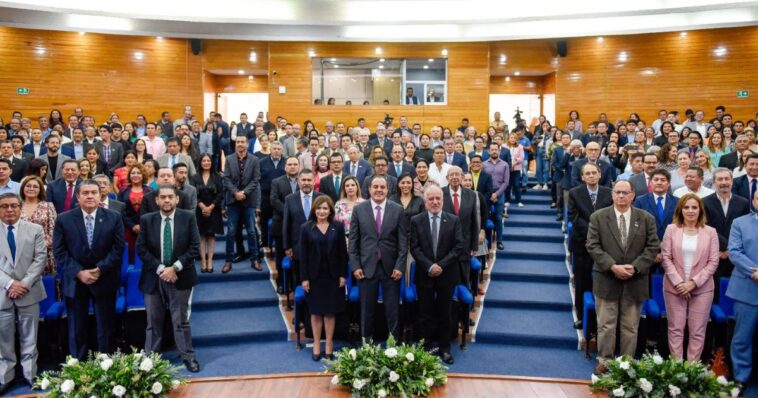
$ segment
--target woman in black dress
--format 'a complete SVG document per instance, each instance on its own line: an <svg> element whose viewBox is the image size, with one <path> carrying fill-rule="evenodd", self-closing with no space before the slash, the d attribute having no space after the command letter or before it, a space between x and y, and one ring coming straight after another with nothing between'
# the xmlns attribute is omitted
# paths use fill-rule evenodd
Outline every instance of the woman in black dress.
<svg viewBox="0 0 758 398"><path fill-rule="evenodd" d="M223 184L221 178L214 169L212 155L205 153L199 158L199 165L200 171L192 177L190 181L197 191L197 203L196 216L200 236L201 236L200 248L201 264L201 273L213 272L213 256L215 248L215 234L223 234L222 216L221 211L223 196Z"/></svg>
<svg viewBox="0 0 758 398"><path fill-rule="evenodd" d="M325 357L333 361L333 338L335 327L335 314L343 312L345 304L345 286L347 274L347 252L344 228L340 222L334 221L335 210L331 199L325 194L314 199L308 221L301 226L300 237L300 267L302 286L308 294L307 301L311 316L311 323L314 341L312 359L318 362L321 358L321 347L320 342L322 325L324 327L326 340Z"/></svg>

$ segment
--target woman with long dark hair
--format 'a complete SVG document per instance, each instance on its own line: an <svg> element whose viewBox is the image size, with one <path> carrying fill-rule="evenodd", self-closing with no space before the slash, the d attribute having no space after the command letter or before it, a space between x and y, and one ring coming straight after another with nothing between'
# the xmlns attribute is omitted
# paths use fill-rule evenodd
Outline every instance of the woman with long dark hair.
<svg viewBox="0 0 758 398"><path fill-rule="evenodd" d="M197 223L201 239L200 243L201 273L213 272L213 258L215 247L215 235L223 233L222 209L224 194L223 181L213 167L213 158L211 154L205 153L199 158L199 172L190 178L190 183L197 189L197 204L196 213Z"/></svg>

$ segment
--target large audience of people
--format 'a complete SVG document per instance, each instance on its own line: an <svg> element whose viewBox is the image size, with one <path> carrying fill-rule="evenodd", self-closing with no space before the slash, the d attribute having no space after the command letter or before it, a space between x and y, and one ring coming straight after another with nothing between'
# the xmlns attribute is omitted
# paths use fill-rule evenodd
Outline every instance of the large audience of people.
<svg viewBox="0 0 758 398"><path fill-rule="evenodd" d="M650 274L663 274L670 352L681 359L701 360L710 307L718 297L719 277L732 277L726 295L735 301L736 324L730 349L735 381L745 383L751 371L753 337L758 321L758 147L755 136L756 120L734 120L721 105L710 120L703 111L688 111L683 124L677 111L662 110L650 124L634 113L613 124L603 112L594 122L581 121L578 111L569 112L567 125L558 127L542 116L530 125L521 120L510 130L498 113L487 128L480 130L463 119L460 127L423 126L401 115L397 126L389 118L372 124L361 117L354 126L328 120L321 131L308 119L301 124L279 116L269 121L261 111L252 123L244 113L229 124L215 111L204 120L189 109L176 121L165 111L155 123L142 114L127 122L115 113L100 123L78 106L66 119L59 109L33 119L16 112L0 124L0 289L0 388L12 384L17 360L14 336L18 334L24 379L30 383L36 371L38 303L46 296L39 277L54 276L56 298L65 301L69 334L68 353L83 360L91 348L105 353L114 351L114 309L125 246L132 264L138 256L143 265L139 286L144 295L147 320L145 350L160 350L166 309L174 326L174 340L188 370L198 372L188 317L192 288L198 281L194 260L200 258L200 273L217 272L213 260L216 236L227 235L222 273L232 272L234 264L247 259L252 269L262 272L264 255L274 256L277 293L289 296L298 285L305 289L314 338L313 359L333 358L335 317L346 308L345 287L352 282L359 287L360 336L374 338L377 297L382 296L388 333L401 335L400 292L412 269L418 292L417 333L431 349L434 342L444 363L455 362L450 351L453 291L460 283L478 295L478 273L469 268L473 256L485 263L491 247L503 248L503 220L510 206L525 207L522 195L528 189L550 191L557 219L571 225L569 244L574 269L576 328L583 328L584 292L593 292L597 314L598 372L606 372L605 361L618 353L635 354L642 303L650 296ZM96 321L97 347L88 347L87 324L91 301ZM536 185L528 187L529 170L534 170ZM321 353L322 327L327 346Z"/></svg>

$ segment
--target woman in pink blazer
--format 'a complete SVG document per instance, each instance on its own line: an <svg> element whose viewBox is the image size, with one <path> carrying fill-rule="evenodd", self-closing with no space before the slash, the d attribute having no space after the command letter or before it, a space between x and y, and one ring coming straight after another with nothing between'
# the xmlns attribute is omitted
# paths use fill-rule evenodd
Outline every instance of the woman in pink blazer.
<svg viewBox="0 0 758 398"><path fill-rule="evenodd" d="M674 213L673 222L667 228L661 246L662 262L665 273L663 288L668 321L668 337L671 354L678 358L683 358L683 342L685 325L689 331L689 340L687 352L687 360L696 361L700 359L710 311L713 299L714 283L712 277L719 264L719 245L716 229L705 225L706 219L703 204L700 198L694 194L688 193L680 199Z"/></svg>

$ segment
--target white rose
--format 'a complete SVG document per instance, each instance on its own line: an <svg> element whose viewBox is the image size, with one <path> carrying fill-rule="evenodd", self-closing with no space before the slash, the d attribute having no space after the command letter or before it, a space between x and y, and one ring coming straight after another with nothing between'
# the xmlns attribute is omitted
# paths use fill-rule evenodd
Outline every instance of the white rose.
<svg viewBox="0 0 758 398"><path fill-rule="evenodd" d="M592 374L591 375L591 381L593 384L598 382L599 380L599 379L594 373Z"/></svg>
<svg viewBox="0 0 758 398"><path fill-rule="evenodd" d="M673 385L669 384L668 386L669 392L672 397L675 397L681 394L681 390L677 387Z"/></svg>
<svg viewBox="0 0 758 398"><path fill-rule="evenodd" d="M45 378L40 382L40 387L42 390L46 390L50 385L50 383L49 379Z"/></svg>
<svg viewBox="0 0 758 398"><path fill-rule="evenodd" d="M134 358L139 359L141 359L143 355L143 354L142 350L141 352L138 352L134 354Z"/></svg>
<svg viewBox="0 0 758 398"><path fill-rule="evenodd" d="M409 362L413 362L415 359L414 353L410 352L405 355L406 358Z"/></svg>
<svg viewBox="0 0 758 398"><path fill-rule="evenodd" d="M720 385L724 386L728 384L728 380L723 376L719 376L717 377L717 381Z"/></svg>
<svg viewBox="0 0 758 398"><path fill-rule="evenodd" d="M385 398L387 396L387 392L383 389L379 389L377 393L378 397L381 398Z"/></svg>
<svg viewBox="0 0 758 398"><path fill-rule="evenodd" d="M339 379L338 375L334 375L332 379L331 380L331 384L335 385L339 384Z"/></svg>
<svg viewBox="0 0 758 398"><path fill-rule="evenodd" d="M349 353L348 353L350 357L352 360L356 360L357 356L357 351L354 349L350 349Z"/></svg>
<svg viewBox="0 0 758 398"><path fill-rule="evenodd" d="M151 371L153 367L153 363L151 359L150 358L146 358L144 359L143 359L139 366L139 369L145 372L147 372Z"/></svg>
<svg viewBox="0 0 758 398"><path fill-rule="evenodd" d="M109 357L108 355L104 353L101 353L97 355L97 359L102 360L108 359Z"/></svg>
<svg viewBox="0 0 758 398"><path fill-rule="evenodd" d="M624 370L628 370L630 366L630 363L627 361L622 361L619 363L619 367Z"/></svg>
<svg viewBox="0 0 758 398"><path fill-rule="evenodd" d="M643 392L648 393L649 393L653 390L653 385L645 378L641 378L639 381L639 385Z"/></svg>
<svg viewBox="0 0 758 398"><path fill-rule="evenodd" d="M71 358L68 359L66 364L68 365L66 366L76 366L79 364L79 360L76 358L71 357Z"/></svg>
<svg viewBox="0 0 758 398"><path fill-rule="evenodd" d="M391 371L389 375L389 380L394 383L398 381L400 377L396 372L392 371Z"/></svg>
<svg viewBox="0 0 758 398"><path fill-rule="evenodd" d="M353 383L353 388L357 389L355 390L360 390L364 387L366 383L365 381L360 379L356 379Z"/></svg>
<svg viewBox="0 0 758 398"><path fill-rule="evenodd" d="M619 387L619 388L613 390L612 392L613 396L618 397L623 397L625 394L623 387Z"/></svg>
<svg viewBox="0 0 758 398"><path fill-rule="evenodd" d="M171 389L177 389L180 385L180 381L178 380L172 380L171 383Z"/></svg>
<svg viewBox="0 0 758 398"><path fill-rule="evenodd" d="M654 364L659 365L663 364L664 360L660 355L657 354L653 356L653 360Z"/></svg>
<svg viewBox="0 0 758 398"><path fill-rule="evenodd" d="M396 349L397 348L392 347L385 350L385 354L388 358L392 358L396 357L398 353Z"/></svg>
<svg viewBox="0 0 758 398"><path fill-rule="evenodd" d="M161 383L157 382L156 382L152 385L151 392L154 394L159 394L163 391L163 387Z"/></svg>
<svg viewBox="0 0 758 398"><path fill-rule="evenodd" d="M60 389L63 394L67 394L72 391L73 391L76 385L75 384L73 380L67 379L61 384Z"/></svg>
<svg viewBox="0 0 758 398"><path fill-rule="evenodd" d="M105 371L109 371L108 370L113 364L113 360L109 358L105 359L100 363L100 365L101 369Z"/></svg>
<svg viewBox="0 0 758 398"><path fill-rule="evenodd" d="M115 385L112 390L112 394L116 396L116 397L120 397L124 396L126 392L126 388L120 385Z"/></svg>
<svg viewBox="0 0 758 398"><path fill-rule="evenodd" d="M427 378L425 381L425 385L430 388L434 385L434 379L432 378Z"/></svg>
<svg viewBox="0 0 758 398"><path fill-rule="evenodd" d="M738 397L740 393L740 389L736 387L730 391L731 398L732 397Z"/></svg>

